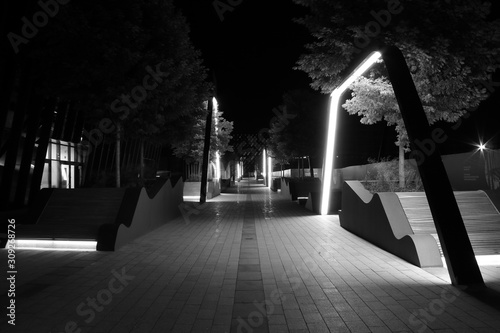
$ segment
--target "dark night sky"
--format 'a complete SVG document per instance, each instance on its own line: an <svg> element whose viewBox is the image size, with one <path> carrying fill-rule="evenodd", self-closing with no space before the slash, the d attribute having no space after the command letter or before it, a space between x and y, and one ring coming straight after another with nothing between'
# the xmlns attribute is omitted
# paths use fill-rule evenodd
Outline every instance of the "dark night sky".
<svg viewBox="0 0 500 333"><path fill-rule="evenodd" d="M259 1L243 1L231 11L226 11L222 22L213 6L213 0L177 0L177 5L186 17L191 27L191 38L195 47L201 51L207 68L214 72L217 82L217 96L225 118L235 122L235 133L256 133L262 128L269 127L269 120L273 117L272 109L280 104L285 91L298 88L308 89L311 81L305 73L293 69L300 55L305 52L304 45L312 40L306 29L291 20L307 13L306 9L287 0ZM396 156L394 128L390 128L384 134L384 125L368 126L359 124L359 117L340 115L337 154L342 155L343 165L362 163L366 162L366 156L377 157L380 150L381 154ZM499 128L500 96L498 87L495 95L456 130L451 130L447 124L437 124L447 130L450 138L441 148L443 153L463 152L473 148L470 144L478 141L481 135L487 140L492 138L493 148L500 148L500 140L496 134ZM500 8L500 4L494 3L497 13ZM363 160L359 160L360 152Z"/></svg>
<svg viewBox="0 0 500 333"><path fill-rule="evenodd" d="M292 69L300 54L304 52L303 45L310 40L309 34L304 27L292 22L292 18L302 16L305 8L293 4L290 0L258 1L243 1L231 11L225 11L222 22L213 6L213 0L178 0L179 5L191 25L191 37L196 48L202 51L206 66L215 73L217 84L217 95L221 109L227 119L235 121L235 132L257 132L263 127L267 127L272 115L272 108L281 103L283 93L288 90L298 88L308 89L310 80L305 73Z"/></svg>

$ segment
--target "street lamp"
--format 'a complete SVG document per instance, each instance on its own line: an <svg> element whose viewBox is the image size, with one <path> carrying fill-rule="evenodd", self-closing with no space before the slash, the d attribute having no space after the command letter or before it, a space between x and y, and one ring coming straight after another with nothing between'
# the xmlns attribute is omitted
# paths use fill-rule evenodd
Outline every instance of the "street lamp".
<svg viewBox="0 0 500 333"><path fill-rule="evenodd" d="M342 95L352 83L381 58L381 52L374 52L359 66L356 69L342 84L331 93L330 109L329 116L328 127L327 142L325 156L325 162L323 176L321 210L320 211L321 215L325 215L328 213L333 169L333 161L335 145L335 138L337 122L337 114L338 112L340 99Z"/></svg>

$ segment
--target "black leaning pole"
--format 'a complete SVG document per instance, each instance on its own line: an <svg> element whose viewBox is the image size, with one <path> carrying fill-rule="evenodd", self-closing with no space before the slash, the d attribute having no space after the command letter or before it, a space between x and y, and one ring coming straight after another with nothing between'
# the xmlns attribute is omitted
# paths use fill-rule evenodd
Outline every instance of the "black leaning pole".
<svg viewBox="0 0 500 333"><path fill-rule="evenodd" d="M443 252L451 279L452 285L464 285L471 286L484 284L463 220L436 143L442 142L444 131L436 130L431 132L429 124L413 81L403 55L399 49L393 46L388 46L381 49L382 56L388 72L409 138L412 154L419 157L417 163Z"/></svg>
<svg viewBox="0 0 500 333"><path fill-rule="evenodd" d="M202 168L202 175L200 191L200 204L206 203L206 198L208 175L208 165L210 145L211 131L212 118L213 110L213 100L211 97L208 102L207 111L207 117L205 131L204 149L203 153Z"/></svg>

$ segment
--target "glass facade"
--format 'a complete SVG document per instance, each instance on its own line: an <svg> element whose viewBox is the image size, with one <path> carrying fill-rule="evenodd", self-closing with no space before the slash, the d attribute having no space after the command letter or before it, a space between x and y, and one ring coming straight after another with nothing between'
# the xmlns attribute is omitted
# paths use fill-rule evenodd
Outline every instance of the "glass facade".
<svg viewBox="0 0 500 333"><path fill-rule="evenodd" d="M51 139L47 151L43 175L41 184L41 188L63 188L68 189L80 187L83 181L83 165L84 165L87 153L86 148L79 144Z"/></svg>

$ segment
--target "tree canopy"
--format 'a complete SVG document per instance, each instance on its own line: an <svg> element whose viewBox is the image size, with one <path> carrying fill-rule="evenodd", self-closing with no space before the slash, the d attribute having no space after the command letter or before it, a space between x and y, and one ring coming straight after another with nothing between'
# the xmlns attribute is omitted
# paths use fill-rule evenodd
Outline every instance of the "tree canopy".
<svg viewBox="0 0 500 333"><path fill-rule="evenodd" d="M195 125L188 130L189 140L182 140L174 145L174 153L177 157L185 159L188 162L197 162L201 163L203 156L205 133L207 115L205 110L197 116ZM212 120L210 147L210 151L214 154L218 150L221 157L227 152L233 152L233 148L229 143L232 137L231 135L233 128L233 122L227 120L222 116L223 112L217 111Z"/></svg>
<svg viewBox="0 0 500 333"><path fill-rule="evenodd" d="M295 90L287 92L283 96L283 103L277 108L281 110L280 113L289 115L284 119L277 119L270 125L268 145L272 156L276 158L280 163L285 163L296 157L310 156L316 158L322 156L323 152L323 141L324 129L319 127L326 122L322 118L322 114L325 107L324 100L318 95L306 90Z"/></svg>
<svg viewBox="0 0 500 333"><path fill-rule="evenodd" d="M189 36L189 27L184 17L174 6L172 0L104 1L89 1L71 2L60 6L59 11L24 48L20 45L20 54L27 59L33 59L36 63L35 74L41 94L73 101L97 121L106 117L122 124L126 136L147 138L165 142L187 138L185 130L192 125L202 104L210 95L211 86L206 82L206 71L202 64L200 53L192 46Z"/></svg>
<svg viewBox="0 0 500 333"><path fill-rule="evenodd" d="M467 112L477 107L489 94L483 82L489 82L492 73L500 67L500 20L490 17L490 3L478 0L464 1L446 1L416 0L412 1L382 0L365 1L359 0L330 1L326 0L293 0L310 8L310 15L297 20L307 27L316 40L307 46L308 53L301 56L296 68L307 73L312 79L311 87L329 94L342 80L346 70L365 47L375 42L397 46L404 54L430 123L441 121L455 122ZM404 146L408 144L405 128L390 84L382 66L375 66L368 74L351 85L352 97L344 106L350 114L361 114L363 123L369 124L382 120L395 125L398 132L398 142Z"/></svg>

